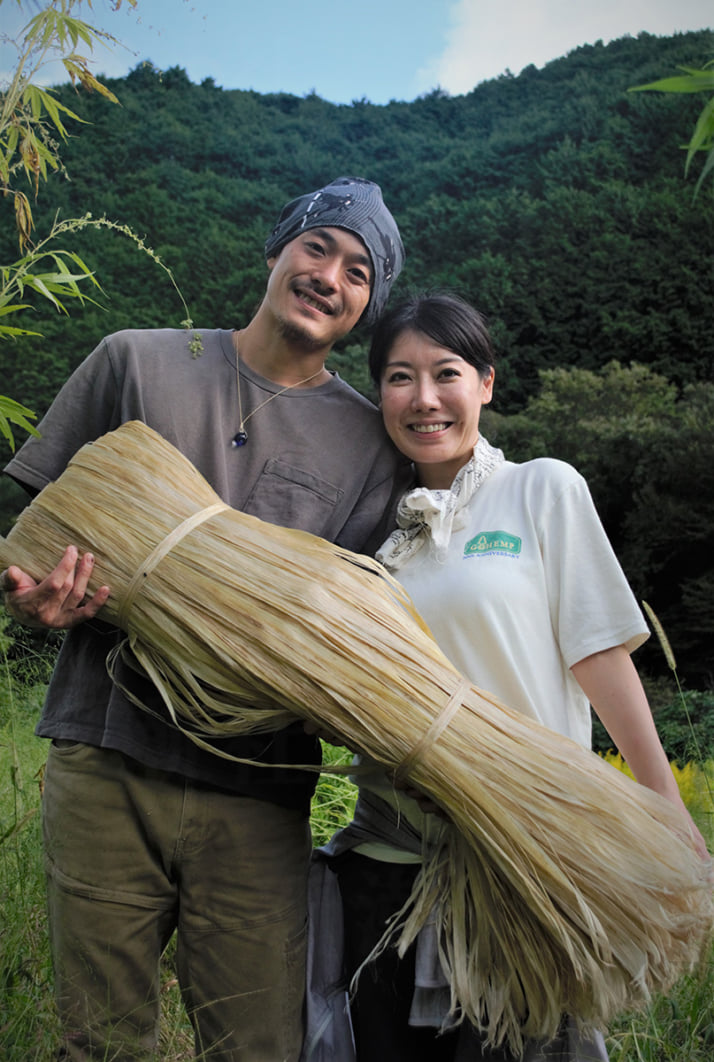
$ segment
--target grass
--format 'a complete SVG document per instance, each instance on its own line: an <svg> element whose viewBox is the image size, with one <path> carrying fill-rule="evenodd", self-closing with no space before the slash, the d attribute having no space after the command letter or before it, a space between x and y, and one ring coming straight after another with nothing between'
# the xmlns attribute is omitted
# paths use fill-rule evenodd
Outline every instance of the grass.
<svg viewBox="0 0 714 1062"><path fill-rule="evenodd" d="M40 698L31 696L21 712L9 702L13 692L5 686L1 706L7 722L0 732L0 839L0 904L4 915L0 932L0 1042L3 1058L13 1062L50 1059L56 1040L56 1020L51 990L52 978L45 916L39 807L44 753L43 743L33 737L31 723Z"/></svg>
<svg viewBox="0 0 714 1062"><path fill-rule="evenodd" d="M701 970L682 979L670 995L654 1000L648 1009L640 1014L622 1018L611 1028L607 1041L611 1062L710 1062L714 1055L714 956L711 952Z"/></svg>
<svg viewBox="0 0 714 1062"><path fill-rule="evenodd" d="M11 684L0 679L0 910L4 913L0 927L0 1057L5 1062L54 1062L58 1031L52 995L52 977L45 918L39 807L46 742L34 737L33 730L40 706L43 687L37 686L22 694L22 703L17 703ZM683 978L668 996L656 999L645 1012L624 1016L612 1025L607 1041L612 1062L709 1062L714 1056L714 951L697 972ZM171 945L163 958L161 1043L156 1062L189 1062L193 1057L192 1033L181 1002L173 964L173 949ZM312 822L315 844L321 844L349 819L354 803L356 788L343 776L321 775L313 808ZM714 808L711 797L714 763L703 767L691 764L676 772L685 801L710 844L714 841ZM325 745L325 757L328 762L349 762L349 753Z"/></svg>

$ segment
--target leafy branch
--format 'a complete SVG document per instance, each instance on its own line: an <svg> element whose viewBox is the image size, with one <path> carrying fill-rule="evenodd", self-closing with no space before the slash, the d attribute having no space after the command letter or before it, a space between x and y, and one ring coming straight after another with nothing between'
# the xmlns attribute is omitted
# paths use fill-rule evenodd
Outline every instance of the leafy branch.
<svg viewBox="0 0 714 1062"><path fill-rule="evenodd" d="M80 302L93 301L79 287L79 283L86 279L99 286L92 272L79 255L70 250L49 248L59 237L78 231L89 223L87 218L54 223L48 236L21 258L9 265L0 266L0 318L32 307L27 303L12 303L13 298L24 298L27 290L32 291L50 301L59 312L68 313L63 300L76 297ZM9 325L0 320L0 338L22 335L39 335L40 333Z"/></svg>
<svg viewBox="0 0 714 1062"><path fill-rule="evenodd" d="M690 140L686 146L687 152L685 163L685 176L688 176L692 162L698 152L704 151L709 152L696 184L694 196L697 196L704 180L710 173L714 178L714 95L700 113ZM685 67L677 68L684 72L682 76L668 77L645 85L633 87L628 91L656 91L668 93L677 93L714 92L714 59L700 69Z"/></svg>

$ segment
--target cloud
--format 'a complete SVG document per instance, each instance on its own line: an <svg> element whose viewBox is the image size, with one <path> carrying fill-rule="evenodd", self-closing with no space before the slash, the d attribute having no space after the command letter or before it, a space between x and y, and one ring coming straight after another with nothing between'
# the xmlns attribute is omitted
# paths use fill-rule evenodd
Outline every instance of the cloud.
<svg viewBox="0 0 714 1062"><path fill-rule="evenodd" d="M466 93L481 81L498 76L507 69L516 74L532 62L539 67L583 44L591 44L600 39L606 42L627 35L635 36L642 31L662 35L714 26L714 13L711 0L656 0L584 0L457 0L449 8L444 50L419 70L417 77L419 91L427 91L438 86L453 94Z"/></svg>

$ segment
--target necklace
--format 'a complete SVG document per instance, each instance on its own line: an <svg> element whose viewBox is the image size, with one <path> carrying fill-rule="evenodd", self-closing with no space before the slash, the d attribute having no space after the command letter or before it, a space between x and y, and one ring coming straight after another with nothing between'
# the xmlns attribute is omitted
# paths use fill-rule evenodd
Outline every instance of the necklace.
<svg viewBox="0 0 714 1062"><path fill-rule="evenodd" d="M244 446L248 441L248 436L244 425L260 410L274 399L292 389L308 383L323 372L324 366L320 367L316 372L304 379L291 384L272 394L247 415L243 418L241 392L240 363L240 356L236 347L236 376L239 413L239 430L232 438L231 445L236 448Z"/></svg>

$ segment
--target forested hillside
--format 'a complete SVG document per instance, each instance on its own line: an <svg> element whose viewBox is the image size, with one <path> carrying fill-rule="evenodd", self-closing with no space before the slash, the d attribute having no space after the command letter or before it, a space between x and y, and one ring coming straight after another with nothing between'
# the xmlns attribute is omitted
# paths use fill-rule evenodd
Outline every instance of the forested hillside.
<svg viewBox="0 0 714 1062"><path fill-rule="evenodd" d="M88 212L130 225L171 268L198 326L239 326L247 321L264 288L263 242L283 202L340 174L359 174L378 181L402 231L408 262L396 290L447 286L475 302L489 319L498 350L497 395L485 432L516 460L546 452L569 459L588 476L600 511L637 592L658 610L678 654L681 671L692 684L712 685L714 670L714 205L710 183L694 201L692 180L683 180L684 145L704 101L702 97L627 92L628 88L675 73L678 66L701 66L714 56L714 34L690 33L663 39L647 35L579 48L562 59L481 84L467 95L452 98L438 91L410 103L333 105L319 98L223 90L209 80L195 86L179 67L162 72L141 63L125 79L108 82L121 104L62 88L60 98L91 125L72 124L73 137L62 151L70 180L55 174L41 192L34 214L40 236L58 208L64 218ZM126 326L179 325L184 312L166 275L132 241L112 232L84 233L72 244L96 270L104 291L99 307L73 310L71 317L33 313L22 322L45 335L0 345L3 391L41 412L68 374L104 334ZM367 333L357 331L334 357L334 366L363 391L369 388L363 364ZM16 258L10 201L2 201L1 261ZM654 670L660 665L656 649L643 657Z"/></svg>

